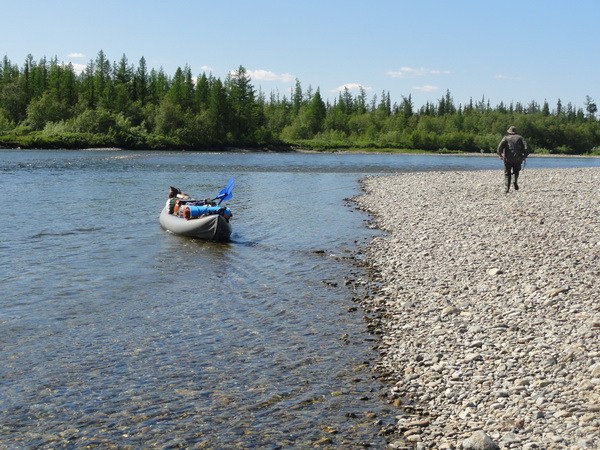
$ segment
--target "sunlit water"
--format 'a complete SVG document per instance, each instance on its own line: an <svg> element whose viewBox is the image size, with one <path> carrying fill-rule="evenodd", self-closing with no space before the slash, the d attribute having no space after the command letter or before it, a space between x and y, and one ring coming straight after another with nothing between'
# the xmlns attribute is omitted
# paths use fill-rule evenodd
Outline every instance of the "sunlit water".
<svg viewBox="0 0 600 450"><path fill-rule="evenodd" d="M0 448L109 446L158 447L304 447L319 442L334 446L385 445L385 437L378 434L382 424L393 423L396 412L379 397L380 386L369 367L377 356L363 316L345 282L361 272L347 260L374 235L364 224L367 218L344 200L359 193L358 180L366 175L400 171L498 169L501 184L501 168L496 158L473 156L357 155L272 153L123 152L125 151L0 151L0 187L3 197L0 249ZM157 219L170 184L202 198L217 194L231 176L235 178L234 198L228 203L234 212L232 243L219 244L178 237L161 230ZM528 167L600 166L600 159L531 158Z"/></svg>

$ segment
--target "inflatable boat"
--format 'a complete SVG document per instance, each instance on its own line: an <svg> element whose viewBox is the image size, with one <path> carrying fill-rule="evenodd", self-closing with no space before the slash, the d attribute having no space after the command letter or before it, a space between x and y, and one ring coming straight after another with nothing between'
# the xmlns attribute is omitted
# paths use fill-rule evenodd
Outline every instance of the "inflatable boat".
<svg viewBox="0 0 600 450"><path fill-rule="evenodd" d="M230 221L232 214L229 208L220 204L233 197L234 180L232 178L224 189L212 200L195 200L184 194L178 188L171 187L168 201L160 214L159 221L162 228L174 234L208 240L221 241L229 241L232 231Z"/></svg>
<svg viewBox="0 0 600 450"><path fill-rule="evenodd" d="M202 239L220 241L226 241L230 238L232 231L231 225L225 217L219 214L213 214L195 218L187 219L178 215L170 214L166 206L161 212L159 220L162 228L171 232L177 235L192 237Z"/></svg>

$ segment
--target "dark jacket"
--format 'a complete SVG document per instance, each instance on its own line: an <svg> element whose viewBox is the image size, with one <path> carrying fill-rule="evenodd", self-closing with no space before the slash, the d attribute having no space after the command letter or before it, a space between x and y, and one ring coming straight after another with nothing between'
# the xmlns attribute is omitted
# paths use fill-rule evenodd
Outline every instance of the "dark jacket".
<svg viewBox="0 0 600 450"><path fill-rule="evenodd" d="M498 145L497 151L498 155L507 163L521 163L529 154L527 145L523 137L517 134L506 134Z"/></svg>

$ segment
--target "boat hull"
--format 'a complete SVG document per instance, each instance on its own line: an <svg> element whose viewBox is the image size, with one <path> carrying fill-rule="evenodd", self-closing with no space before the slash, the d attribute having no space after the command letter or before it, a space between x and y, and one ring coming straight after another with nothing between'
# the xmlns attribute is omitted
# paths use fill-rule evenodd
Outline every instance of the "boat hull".
<svg viewBox="0 0 600 450"><path fill-rule="evenodd" d="M230 223L220 215L212 215L195 219L188 220L168 213L165 207L160 214L159 222L162 228L171 232L176 235L185 236L208 240L223 241L229 241L232 231Z"/></svg>

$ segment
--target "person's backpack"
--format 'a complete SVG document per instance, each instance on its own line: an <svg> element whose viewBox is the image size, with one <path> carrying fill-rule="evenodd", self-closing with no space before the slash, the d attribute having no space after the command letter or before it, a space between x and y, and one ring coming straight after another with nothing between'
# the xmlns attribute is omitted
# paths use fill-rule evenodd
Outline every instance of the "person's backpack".
<svg viewBox="0 0 600 450"><path fill-rule="evenodd" d="M515 135L510 135L505 137L506 143L504 150L504 161L511 163L521 163L525 158L525 149L522 137Z"/></svg>

